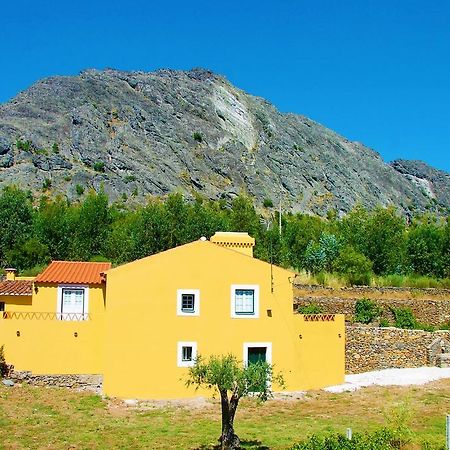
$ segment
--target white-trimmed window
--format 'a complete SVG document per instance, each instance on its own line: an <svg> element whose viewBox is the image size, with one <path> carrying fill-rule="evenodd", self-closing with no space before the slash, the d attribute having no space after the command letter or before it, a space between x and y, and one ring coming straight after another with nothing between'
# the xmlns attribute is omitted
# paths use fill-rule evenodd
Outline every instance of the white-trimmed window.
<svg viewBox="0 0 450 450"><path fill-rule="evenodd" d="M177 347L177 367L192 367L195 363L197 356L197 342L190 342L184 341L182 342L178 342Z"/></svg>
<svg viewBox="0 0 450 450"><path fill-rule="evenodd" d="M197 289L177 289L177 315L184 316L200 316L200 291Z"/></svg>
<svg viewBox="0 0 450 450"><path fill-rule="evenodd" d="M231 317L236 318L259 318L259 285L231 285Z"/></svg>
<svg viewBox="0 0 450 450"><path fill-rule="evenodd" d="M63 320L86 320L89 309L89 291L88 286L62 285L58 287L57 309L58 319Z"/></svg>

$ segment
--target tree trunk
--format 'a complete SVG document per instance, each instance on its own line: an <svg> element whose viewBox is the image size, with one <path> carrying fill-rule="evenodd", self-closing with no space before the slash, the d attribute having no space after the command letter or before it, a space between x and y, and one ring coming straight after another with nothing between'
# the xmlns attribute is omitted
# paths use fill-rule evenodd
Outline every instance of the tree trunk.
<svg viewBox="0 0 450 450"><path fill-rule="evenodd" d="M234 426L233 426L236 409L238 405L239 399L236 395L232 395L231 400L228 399L227 390L223 391L220 391L221 398L222 416L222 433L219 439L221 446L221 450L231 450L240 448L240 440L238 436L234 433Z"/></svg>

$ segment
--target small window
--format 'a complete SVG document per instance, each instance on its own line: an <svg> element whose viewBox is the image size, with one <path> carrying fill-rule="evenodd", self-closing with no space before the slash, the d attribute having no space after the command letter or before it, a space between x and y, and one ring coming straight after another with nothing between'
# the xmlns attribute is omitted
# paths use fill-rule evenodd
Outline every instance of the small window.
<svg viewBox="0 0 450 450"><path fill-rule="evenodd" d="M177 315L182 316L199 316L200 312L200 291L196 289L177 289Z"/></svg>
<svg viewBox="0 0 450 450"><path fill-rule="evenodd" d="M193 350L192 346L182 346L182 361L193 361Z"/></svg>
<svg viewBox="0 0 450 450"><path fill-rule="evenodd" d="M259 285L231 285L231 317L236 318L259 318Z"/></svg>
<svg viewBox="0 0 450 450"><path fill-rule="evenodd" d="M197 356L197 342L178 342L177 355L177 367L192 367L195 363Z"/></svg>
<svg viewBox="0 0 450 450"><path fill-rule="evenodd" d="M191 313L195 311L195 295L193 294L182 294L182 302L181 311Z"/></svg>

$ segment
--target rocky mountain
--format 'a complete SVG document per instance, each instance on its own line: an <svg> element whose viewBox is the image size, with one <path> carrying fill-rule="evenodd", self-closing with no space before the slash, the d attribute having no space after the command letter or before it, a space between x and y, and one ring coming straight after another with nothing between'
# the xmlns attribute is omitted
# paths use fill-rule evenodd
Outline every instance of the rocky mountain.
<svg viewBox="0 0 450 450"><path fill-rule="evenodd" d="M393 204L404 210L446 209L450 206L449 189L449 174L437 171L420 162L397 161L390 165L386 164L379 154L359 143L352 142L302 115L281 113L264 99L252 96L233 86L224 78L206 70L196 69L189 71L160 70L151 73L110 70L88 70L74 77L53 77L41 80L0 107L0 185L15 184L39 194L55 195L60 192L72 199L82 196L86 189L103 187L112 200L131 202L144 202L147 195L161 195L178 190L189 196L196 192L213 199L232 198L242 192L254 196L259 204L270 198L276 205L281 198L284 206L293 210L322 214L333 208L344 214L358 202L370 207Z"/></svg>

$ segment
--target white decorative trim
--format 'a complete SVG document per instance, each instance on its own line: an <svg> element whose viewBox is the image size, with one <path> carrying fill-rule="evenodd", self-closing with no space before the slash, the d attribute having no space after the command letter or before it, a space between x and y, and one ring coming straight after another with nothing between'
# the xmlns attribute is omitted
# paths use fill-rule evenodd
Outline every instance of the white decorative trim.
<svg viewBox="0 0 450 450"><path fill-rule="evenodd" d="M200 316L200 290L196 289L177 289L177 316ZM188 312L182 311L182 294L190 294L194 295L194 312Z"/></svg>
<svg viewBox="0 0 450 450"><path fill-rule="evenodd" d="M259 318L259 285L239 285L233 284L231 285L230 300L230 304L231 318L248 319L252 319ZM254 290L254 314L236 314L235 307L235 291L238 289L247 289Z"/></svg>
<svg viewBox="0 0 450 450"><path fill-rule="evenodd" d="M63 313L61 313L62 299L62 295L63 289L84 289L84 309L83 314L67 313L72 317L76 316L80 318L76 320L85 320L81 318L89 313L89 285L72 285L68 284L66 285L58 285L57 298L57 304L56 313L59 314L60 320L66 320Z"/></svg>
<svg viewBox="0 0 450 450"><path fill-rule="evenodd" d="M268 364L272 364L272 343L270 342L244 342L243 347L243 362L246 367L248 364L248 349L250 348L257 347L261 347L266 348L266 361Z"/></svg>
<svg viewBox="0 0 450 450"><path fill-rule="evenodd" d="M179 341L177 344L177 367L191 367L195 365L195 361L197 357L197 342L187 341ZM182 348L184 347L192 347L192 361L183 361L182 358Z"/></svg>

